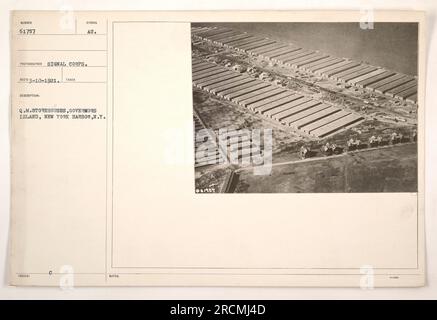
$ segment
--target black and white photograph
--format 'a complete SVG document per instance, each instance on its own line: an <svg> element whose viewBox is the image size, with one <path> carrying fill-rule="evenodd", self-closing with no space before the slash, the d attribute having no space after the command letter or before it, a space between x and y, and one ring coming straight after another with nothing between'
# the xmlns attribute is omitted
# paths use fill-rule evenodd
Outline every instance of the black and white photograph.
<svg viewBox="0 0 437 320"><path fill-rule="evenodd" d="M255 318L275 319L294 312L294 306L280 312L263 300L312 299L428 299L436 296L437 226L433 163L437 158L435 126L437 95L433 92L436 63L437 5L410 1L410 7L397 4L379 6L355 0L338 4L292 2L234 7L217 2L217 6L136 8L125 4L96 7L31 6L30 0L22 0L19 7L3 5L4 64L1 116L3 135L0 193L0 246L4 247L0 256L0 299L170 299L159 307L159 319Z"/></svg>
<svg viewBox="0 0 437 320"><path fill-rule="evenodd" d="M418 149L417 144L418 106L418 24L397 22L354 23L344 22L329 23L297 22L234 22L230 23L191 23L195 188L195 193L335 193L418 192Z"/></svg>

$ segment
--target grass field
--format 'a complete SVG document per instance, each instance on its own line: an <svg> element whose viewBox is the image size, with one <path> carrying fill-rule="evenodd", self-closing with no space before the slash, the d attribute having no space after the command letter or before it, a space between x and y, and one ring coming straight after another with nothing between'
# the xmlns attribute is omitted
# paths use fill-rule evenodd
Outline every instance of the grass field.
<svg viewBox="0 0 437 320"><path fill-rule="evenodd" d="M416 143L399 145L391 147L346 154L342 156L274 166L270 176L254 176L251 170L242 171L236 176L238 180L234 192L243 193L322 193L345 192L417 192L417 147Z"/></svg>

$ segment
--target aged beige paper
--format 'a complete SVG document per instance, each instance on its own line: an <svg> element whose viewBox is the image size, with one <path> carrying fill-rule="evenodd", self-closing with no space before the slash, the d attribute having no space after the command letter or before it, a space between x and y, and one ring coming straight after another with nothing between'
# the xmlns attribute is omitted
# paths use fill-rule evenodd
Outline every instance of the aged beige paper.
<svg viewBox="0 0 437 320"><path fill-rule="evenodd" d="M153 285L274 286L321 286L384 287L421 286L425 284L424 229L424 84L426 68L424 14L420 12L289 11L221 12L84 12L16 11L11 13L11 78L12 182L10 284L20 286L149 286Z"/></svg>

